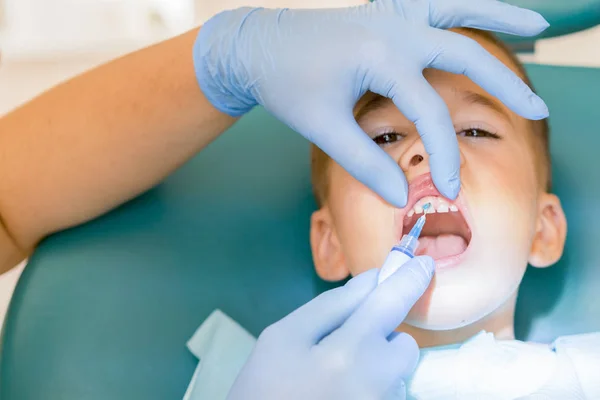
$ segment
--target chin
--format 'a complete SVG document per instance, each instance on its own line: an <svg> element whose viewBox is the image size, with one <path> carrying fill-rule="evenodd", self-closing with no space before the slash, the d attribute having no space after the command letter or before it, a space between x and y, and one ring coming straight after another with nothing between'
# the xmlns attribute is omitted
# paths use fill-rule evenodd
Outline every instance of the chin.
<svg viewBox="0 0 600 400"><path fill-rule="evenodd" d="M465 315L446 315L437 317L423 316L408 317L404 322L406 324L423 330L440 331L446 331L459 329L475 323L486 317L486 314L466 317Z"/></svg>
<svg viewBox="0 0 600 400"><path fill-rule="evenodd" d="M499 290L501 285L490 286L484 285L473 286L469 285L455 285L448 283L445 287L433 284L411 310L404 323L423 330L440 331L456 330L482 321L488 318L514 298L515 294L518 289L520 279L503 286L505 290ZM480 329L486 329L483 323Z"/></svg>

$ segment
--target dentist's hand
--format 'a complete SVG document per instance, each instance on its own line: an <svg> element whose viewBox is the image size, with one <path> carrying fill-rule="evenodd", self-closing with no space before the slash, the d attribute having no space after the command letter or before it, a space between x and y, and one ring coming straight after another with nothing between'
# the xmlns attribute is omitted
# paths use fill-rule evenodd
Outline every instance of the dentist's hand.
<svg viewBox="0 0 600 400"><path fill-rule="evenodd" d="M259 103L282 121L317 145L351 174L395 206L404 207L407 197L407 182L398 165L364 134L353 118L353 108L360 97L368 90L392 99L401 112L416 125L429 155L434 183L444 196L454 200L460 188L460 160L455 131L446 105L421 74L424 68L434 68L466 75L521 116L531 119L543 119L549 114L545 104L510 70L473 40L445 29L453 27L469 27L525 36L537 35L549 25L539 14L494 0L379 0L367 5L349 8L321 10L259 9L245 8L223 12L207 22L201 29L194 50L195 67L199 83L205 95L216 108L232 116L240 116Z"/></svg>
<svg viewBox="0 0 600 400"><path fill-rule="evenodd" d="M377 287L378 269L370 270L350 280L346 285L324 293L265 330L259 338L253 352L237 378L229 395L228 400L254 399L271 400L394 399L405 399L404 381L412 374L419 357L419 349L413 338L404 333L396 334L395 330L427 288L434 273L434 263L430 257L424 256L412 259Z"/></svg>

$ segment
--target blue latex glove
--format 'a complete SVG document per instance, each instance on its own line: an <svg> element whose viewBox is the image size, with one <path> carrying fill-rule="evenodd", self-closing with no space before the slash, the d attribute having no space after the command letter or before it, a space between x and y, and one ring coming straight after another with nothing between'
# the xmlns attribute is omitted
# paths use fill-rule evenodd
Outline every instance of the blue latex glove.
<svg viewBox="0 0 600 400"><path fill-rule="evenodd" d="M258 104L318 146L353 176L395 206L404 207L407 199L407 182L398 165L363 132L354 120L352 111L358 99L368 90L392 99L403 114L415 124L429 155L433 182L444 196L454 200L460 188L460 159L456 134L446 105L422 75L423 68L435 68L466 75L517 113L529 119L540 119L549 116L545 104L511 71L473 40L443 29L454 27L469 27L525 36L537 35L549 25L538 13L493 0L380 0L363 6L323 10L258 9L243 8L218 14L201 27L193 52L196 72L202 92L217 109L232 116L240 116Z"/></svg>
<svg viewBox="0 0 600 400"><path fill-rule="evenodd" d="M434 271L434 263L430 257L422 256L411 260L377 287L378 269L372 269L350 280L346 285L324 293L265 330L260 336L250 357L237 378L227 399L295 400L368 399L404 399L406 394L404 380L413 373L419 358L419 349L413 338L406 334L393 332L428 287Z"/></svg>

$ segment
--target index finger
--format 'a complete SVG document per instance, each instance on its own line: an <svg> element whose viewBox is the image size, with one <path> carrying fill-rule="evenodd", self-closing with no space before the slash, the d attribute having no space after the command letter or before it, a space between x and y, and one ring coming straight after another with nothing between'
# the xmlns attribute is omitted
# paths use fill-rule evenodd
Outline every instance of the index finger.
<svg viewBox="0 0 600 400"><path fill-rule="evenodd" d="M442 29L458 27L466 27L528 37L537 35L546 29L549 25L542 15L534 11L495 0L487 0L479 1L476 5L470 0L429 0L430 26Z"/></svg>
<svg viewBox="0 0 600 400"><path fill-rule="evenodd" d="M383 96L389 97L406 118L413 122L421 138L426 151L429 156L429 162L433 181L436 187L443 196L450 199L456 199L460 189L460 154L458 142L451 117L445 102L419 71L398 69L391 66L400 65L402 60L398 59L389 66L379 65L377 71L379 78L373 80L370 90ZM390 90L385 90L387 82L399 82Z"/></svg>
<svg viewBox="0 0 600 400"><path fill-rule="evenodd" d="M427 256L414 257L380 285L368 296L364 302L348 319L340 329L345 334L349 334L355 337L360 338L374 334L387 338L404 320L413 306L426 290L433 276L434 270L434 262L432 258Z"/></svg>
<svg viewBox="0 0 600 400"><path fill-rule="evenodd" d="M299 131L348 172L352 176L394 206L401 208L406 206L408 191L408 185L403 172L394 159L377 145L361 128L354 118L351 112L329 106L328 110L332 115L320 123L303 126Z"/></svg>

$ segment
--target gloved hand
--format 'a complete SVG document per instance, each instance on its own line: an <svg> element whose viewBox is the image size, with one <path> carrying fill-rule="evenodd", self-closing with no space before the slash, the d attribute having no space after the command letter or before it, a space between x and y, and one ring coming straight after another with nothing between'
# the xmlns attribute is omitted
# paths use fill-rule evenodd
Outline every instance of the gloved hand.
<svg viewBox="0 0 600 400"><path fill-rule="evenodd" d="M379 0L359 7L321 10L261 9L243 8L218 14L202 26L193 50L197 78L203 93L217 109L232 116L240 116L258 104L318 146L357 179L395 206L404 207L407 197L407 182L398 165L363 132L354 120L352 111L358 99L368 90L392 99L402 113L415 124L429 155L433 182L444 196L454 200L460 188L460 161L457 138L446 105L422 75L423 68L435 68L466 75L517 113L529 119L543 119L549 114L545 104L511 71L471 39L443 29L454 27L469 27L525 36L537 35L549 25L540 14L493 0Z"/></svg>
<svg viewBox="0 0 600 400"><path fill-rule="evenodd" d="M419 357L419 349L413 338L406 334L393 331L403 321L409 311L428 286L435 270L431 257L423 256L412 259L377 287L378 269L372 269L350 280L346 285L324 293L265 330L260 336L250 357L237 378L228 396L229 400L253 399L270 400L309 400L361 399L404 399L406 393L403 381L413 373Z"/></svg>

